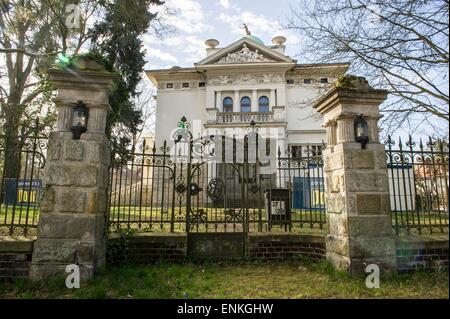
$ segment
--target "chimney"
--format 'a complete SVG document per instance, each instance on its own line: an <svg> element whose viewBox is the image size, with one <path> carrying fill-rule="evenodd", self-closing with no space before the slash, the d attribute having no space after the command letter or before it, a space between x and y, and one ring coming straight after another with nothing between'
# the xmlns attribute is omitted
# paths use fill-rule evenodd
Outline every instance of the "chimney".
<svg viewBox="0 0 450 319"><path fill-rule="evenodd" d="M219 41L215 39L209 39L205 41L207 56L209 56L214 53L218 51L220 49L216 48L219 44Z"/></svg>
<svg viewBox="0 0 450 319"><path fill-rule="evenodd" d="M282 36L276 36L272 39L272 43L275 45L271 47L271 48L283 54L285 53L285 47L284 43L286 42L286 38Z"/></svg>

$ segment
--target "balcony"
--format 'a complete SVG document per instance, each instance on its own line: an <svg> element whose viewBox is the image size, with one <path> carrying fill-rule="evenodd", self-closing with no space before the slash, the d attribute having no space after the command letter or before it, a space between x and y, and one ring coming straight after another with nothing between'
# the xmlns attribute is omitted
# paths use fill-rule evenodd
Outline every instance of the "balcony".
<svg viewBox="0 0 450 319"><path fill-rule="evenodd" d="M269 112L221 112L216 108L206 108L207 116L207 124L212 125L218 124L221 126L228 124L234 124L238 125L241 124L248 125L252 120L258 123L286 123L286 112L284 106L273 106Z"/></svg>
<svg viewBox="0 0 450 319"><path fill-rule="evenodd" d="M217 123L248 123L252 121L259 122L272 122L274 117L274 112L217 112Z"/></svg>

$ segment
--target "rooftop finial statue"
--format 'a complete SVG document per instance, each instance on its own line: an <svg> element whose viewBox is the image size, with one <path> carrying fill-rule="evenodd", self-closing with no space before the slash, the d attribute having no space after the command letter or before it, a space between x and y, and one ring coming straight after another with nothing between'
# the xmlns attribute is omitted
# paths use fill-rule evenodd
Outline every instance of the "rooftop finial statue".
<svg viewBox="0 0 450 319"><path fill-rule="evenodd" d="M245 29L246 35L251 35L251 32L250 32L246 23L243 23L243 26L241 28Z"/></svg>

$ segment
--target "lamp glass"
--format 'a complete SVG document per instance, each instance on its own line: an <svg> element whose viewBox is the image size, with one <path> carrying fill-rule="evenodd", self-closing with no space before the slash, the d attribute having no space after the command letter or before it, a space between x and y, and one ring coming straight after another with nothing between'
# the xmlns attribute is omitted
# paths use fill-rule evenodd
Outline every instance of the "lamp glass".
<svg viewBox="0 0 450 319"><path fill-rule="evenodd" d="M88 108L80 101L79 101L73 110L72 119L72 125L71 129L73 133L74 139L80 139L82 133L86 132L87 130L87 125L89 113Z"/></svg>
<svg viewBox="0 0 450 319"><path fill-rule="evenodd" d="M363 121L359 121L357 122L356 131L356 136L359 138L363 137L367 137L368 135L368 129L367 122Z"/></svg>
<svg viewBox="0 0 450 319"><path fill-rule="evenodd" d="M369 134L368 125L366 121L364 119L362 114L361 116L357 117L355 121L355 138L356 142L360 143L364 150L366 145L369 141Z"/></svg>
<svg viewBox="0 0 450 319"><path fill-rule="evenodd" d="M74 110L72 125L78 127L83 128L87 127L87 112L83 110L77 109Z"/></svg>

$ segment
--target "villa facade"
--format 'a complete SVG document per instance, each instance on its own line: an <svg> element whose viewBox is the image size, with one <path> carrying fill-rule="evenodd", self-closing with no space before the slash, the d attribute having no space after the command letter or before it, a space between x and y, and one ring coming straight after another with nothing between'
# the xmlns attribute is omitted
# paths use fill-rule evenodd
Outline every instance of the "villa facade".
<svg viewBox="0 0 450 319"><path fill-rule="evenodd" d="M188 119L194 133L194 138L220 132L230 135L249 127L250 122L254 121L261 131L268 132L275 137L284 154L289 151L292 156L301 156L303 146L308 144L319 147L325 139L325 130L321 125L321 118L312 108L313 101L331 88L333 82L348 71L349 64L343 63L300 64L285 54L285 37L273 37L273 45L266 45L257 37L249 34L224 47L218 47L219 42L213 38L206 41L206 57L189 68L173 67L168 69L148 70L147 75L157 88L155 143L161 146L164 140L171 141L171 135L179 120L184 116Z"/></svg>

